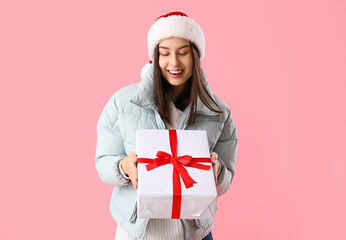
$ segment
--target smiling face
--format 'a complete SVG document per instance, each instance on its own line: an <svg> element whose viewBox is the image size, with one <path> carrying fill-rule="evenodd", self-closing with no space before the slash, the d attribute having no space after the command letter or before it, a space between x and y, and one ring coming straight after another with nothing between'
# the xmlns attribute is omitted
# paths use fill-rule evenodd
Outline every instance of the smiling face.
<svg viewBox="0 0 346 240"><path fill-rule="evenodd" d="M193 58L191 50L189 41L179 38L170 38L162 40L159 44L159 64L162 76L172 85L176 94L179 94L183 89L188 79L192 76L193 70Z"/></svg>

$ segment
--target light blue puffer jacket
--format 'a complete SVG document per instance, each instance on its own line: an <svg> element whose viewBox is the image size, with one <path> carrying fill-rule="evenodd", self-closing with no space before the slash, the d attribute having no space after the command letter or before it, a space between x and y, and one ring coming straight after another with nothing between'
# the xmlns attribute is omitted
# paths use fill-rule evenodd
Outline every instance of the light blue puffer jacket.
<svg viewBox="0 0 346 240"><path fill-rule="evenodd" d="M136 190L133 189L131 182L123 177L119 171L118 165L118 161L125 157L131 152L135 152L135 138L137 129L165 129L165 125L157 111L157 107L154 95L153 76L153 63L140 83L131 85L123 88L116 92L110 99L104 108L97 125L96 168L100 178L105 184L115 187L111 197L110 209L113 219L138 240L143 238L148 219L144 219L136 218ZM206 130L209 144L210 152L217 152L221 165L221 171L218 177L217 184L217 190L218 196L222 195L228 190L234 174L238 142L237 130L232 117L231 112L224 102L211 92L204 72L202 70L202 75L205 81L206 87L223 112L221 114L210 111L198 98L197 113L195 124L187 125L188 117L190 106L186 108L182 115L179 123L176 129L197 130ZM202 232L213 224L214 219L199 220L183 220L185 239L199 239Z"/></svg>

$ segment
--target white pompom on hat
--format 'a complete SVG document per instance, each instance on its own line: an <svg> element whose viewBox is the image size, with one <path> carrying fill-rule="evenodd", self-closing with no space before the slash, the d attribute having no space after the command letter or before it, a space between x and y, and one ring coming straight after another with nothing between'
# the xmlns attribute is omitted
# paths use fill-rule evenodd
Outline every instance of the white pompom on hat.
<svg viewBox="0 0 346 240"><path fill-rule="evenodd" d="M150 58L149 64L151 64L154 59L154 51L156 46L161 40L173 37L186 39L195 44L199 51L200 55L200 60L204 59L205 51L205 39L203 31L197 22L190 18L183 12L171 12L157 18L154 23L149 30L147 38L149 60ZM141 77L143 78L148 68L148 63L142 69L141 73Z"/></svg>

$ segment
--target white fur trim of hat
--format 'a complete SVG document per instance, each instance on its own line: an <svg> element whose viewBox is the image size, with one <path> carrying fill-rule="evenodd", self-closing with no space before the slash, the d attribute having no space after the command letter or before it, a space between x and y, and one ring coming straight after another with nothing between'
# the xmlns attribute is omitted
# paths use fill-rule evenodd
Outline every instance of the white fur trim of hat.
<svg viewBox="0 0 346 240"><path fill-rule="evenodd" d="M190 18L184 13L180 12L171 12L157 18L154 23L149 30L147 38L148 47L149 63L151 63L154 59L154 51L156 46L161 40L173 37L186 39L194 43L198 49L200 54L200 60L204 59L205 51L205 39L203 31L197 22ZM148 64L143 68L141 72L141 77L143 78L148 68Z"/></svg>

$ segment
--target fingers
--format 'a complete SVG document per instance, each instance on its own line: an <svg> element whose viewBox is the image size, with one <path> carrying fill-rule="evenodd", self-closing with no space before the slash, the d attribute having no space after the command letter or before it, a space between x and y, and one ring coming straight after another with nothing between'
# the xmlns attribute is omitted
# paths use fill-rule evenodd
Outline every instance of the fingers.
<svg viewBox="0 0 346 240"><path fill-rule="evenodd" d="M213 164L216 164L218 160L218 154L216 152L212 152L211 155L211 160Z"/></svg>
<svg viewBox="0 0 346 240"><path fill-rule="evenodd" d="M215 185L217 182L217 170L214 164L213 168L214 176Z"/></svg>
<svg viewBox="0 0 346 240"><path fill-rule="evenodd" d="M131 172L130 175L129 175L134 188L135 189L137 189L138 185L138 178L137 165L135 164L133 164L131 168Z"/></svg>
<svg viewBox="0 0 346 240"><path fill-rule="evenodd" d="M134 189L137 189L138 185L138 181L137 164L138 160L137 155L136 153L132 152L123 160L122 166L124 173L128 175L133 185Z"/></svg>
<svg viewBox="0 0 346 240"><path fill-rule="evenodd" d="M138 185L138 182L137 171L135 172L132 174L131 174L130 178L134 189L137 189Z"/></svg>
<svg viewBox="0 0 346 240"><path fill-rule="evenodd" d="M132 152L129 154L130 164L130 175L129 175L134 188L135 189L137 189L138 185L138 181L137 164L138 160L137 155L136 153Z"/></svg>
<svg viewBox="0 0 346 240"><path fill-rule="evenodd" d="M211 155L211 161L212 163L214 176L215 184L217 183L217 175L219 167L218 155L216 152L212 152Z"/></svg>

